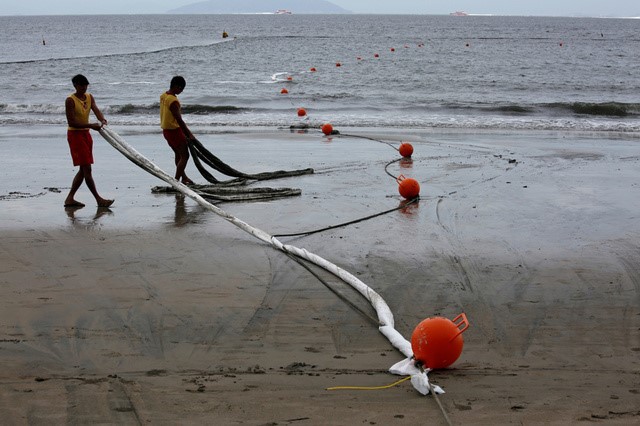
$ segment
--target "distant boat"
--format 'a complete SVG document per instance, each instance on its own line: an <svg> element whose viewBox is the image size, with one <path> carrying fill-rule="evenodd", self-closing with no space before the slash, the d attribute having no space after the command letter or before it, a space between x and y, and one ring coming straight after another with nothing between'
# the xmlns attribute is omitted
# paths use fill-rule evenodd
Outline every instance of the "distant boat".
<svg viewBox="0 0 640 426"><path fill-rule="evenodd" d="M275 13L275 14L282 15L291 15L292 13L291 11L284 9L278 9Z"/></svg>
<svg viewBox="0 0 640 426"><path fill-rule="evenodd" d="M468 16L470 15L466 12L462 11L456 11L449 14L452 16Z"/></svg>

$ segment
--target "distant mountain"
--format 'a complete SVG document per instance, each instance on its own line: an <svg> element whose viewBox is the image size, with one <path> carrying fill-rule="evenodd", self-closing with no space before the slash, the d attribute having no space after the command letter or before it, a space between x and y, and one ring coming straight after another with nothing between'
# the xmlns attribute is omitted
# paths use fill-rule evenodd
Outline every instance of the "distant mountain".
<svg viewBox="0 0 640 426"><path fill-rule="evenodd" d="M166 13L181 14L232 14L273 13L277 10L284 9L290 11L294 14L350 14L352 12L342 8L328 1L322 0L213 0L194 3L170 10Z"/></svg>

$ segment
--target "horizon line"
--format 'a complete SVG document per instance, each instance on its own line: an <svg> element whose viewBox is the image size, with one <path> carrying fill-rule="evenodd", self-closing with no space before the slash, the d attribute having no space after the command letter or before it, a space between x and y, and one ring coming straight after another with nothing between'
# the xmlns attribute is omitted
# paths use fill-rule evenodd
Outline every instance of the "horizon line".
<svg viewBox="0 0 640 426"><path fill-rule="evenodd" d="M640 16L595 15L535 15L484 13L469 13L465 16L453 16L449 13L361 13L357 12L341 13L311 13L299 12L291 15L382 15L397 16L408 15L413 16L417 15L430 16L449 16L461 19L471 17L536 17L559 18L592 18L615 19L640 19ZM143 16L164 15L190 15L194 16L199 15L278 15L271 12L222 13L172 13L168 12L142 13L70 13L32 14L4 14L0 13L1 17L49 16L133 16L138 15Z"/></svg>

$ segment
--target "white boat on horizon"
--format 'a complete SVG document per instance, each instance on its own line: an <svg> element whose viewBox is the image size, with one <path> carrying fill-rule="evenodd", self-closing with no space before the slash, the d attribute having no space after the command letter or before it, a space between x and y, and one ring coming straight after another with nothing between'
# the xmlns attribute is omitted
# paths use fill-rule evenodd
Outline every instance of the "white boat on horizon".
<svg viewBox="0 0 640 426"><path fill-rule="evenodd" d="M291 15L292 13L291 11L284 9L280 9L276 10L275 14L282 15Z"/></svg>
<svg viewBox="0 0 640 426"><path fill-rule="evenodd" d="M456 11L449 14L452 16L468 16L470 15L466 12L462 11Z"/></svg>

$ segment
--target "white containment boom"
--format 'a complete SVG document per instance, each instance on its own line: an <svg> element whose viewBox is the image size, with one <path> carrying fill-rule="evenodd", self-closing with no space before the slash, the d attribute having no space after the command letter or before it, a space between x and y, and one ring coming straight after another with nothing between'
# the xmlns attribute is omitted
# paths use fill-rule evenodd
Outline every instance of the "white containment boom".
<svg viewBox="0 0 640 426"><path fill-rule="evenodd" d="M377 313L380 332L408 359L395 365L390 371L395 374L410 375L422 375L422 383L426 382L426 388L418 388L412 379L417 390L424 394L429 393L429 387L425 372L421 372L409 360L414 355L410 344L394 327L393 315L387 304L380 295L353 275L345 270L321 257L306 250L290 245L284 244L274 237L263 231L244 222L212 204L187 186L173 178L148 159L139 153L115 132L105 125L100 131L103 138L117 150L136 165L167 183L180 192L196 201L201 206L213 212L248 233L279 250L310 262L333 274L355 289L368 300ZM434 387L435 391L442 392L438 387Z"/></svg>

